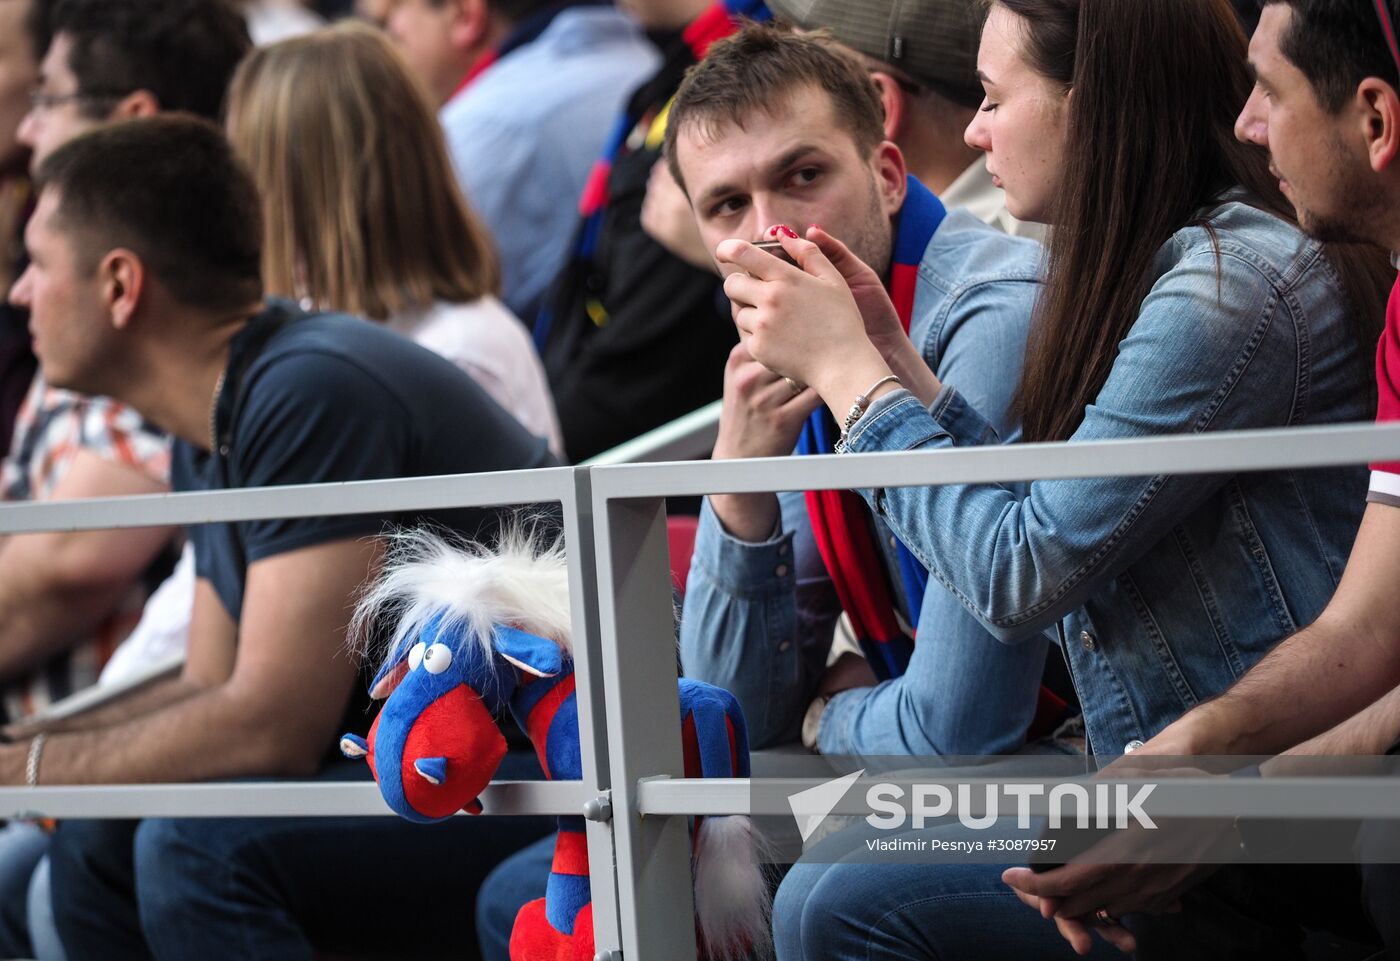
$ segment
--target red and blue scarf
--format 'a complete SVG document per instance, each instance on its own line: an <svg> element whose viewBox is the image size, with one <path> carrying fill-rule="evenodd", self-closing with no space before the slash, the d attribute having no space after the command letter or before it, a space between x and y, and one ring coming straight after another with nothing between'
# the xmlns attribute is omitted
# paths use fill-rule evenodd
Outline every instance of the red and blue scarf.
<svg viewBox="0 0 1400 961"><path fill-rule="evenodd" d="M896 540L894 551L905 603L903 620L911 629L904 631L876 538L871 516L863 500L852 491L809 491L806 495L809 516L816 543L855 635L876 675L883 680L904 674L912 654L916 624L929 577L926 569L904 545ZM912 320L920 261L947 212L939 199L916 179L909 177L907 197L900 213L887 289L907 334ZM840 433L830 412L824 407L815 412L805 426L798 445L798 454L830 454Z"/></svg>

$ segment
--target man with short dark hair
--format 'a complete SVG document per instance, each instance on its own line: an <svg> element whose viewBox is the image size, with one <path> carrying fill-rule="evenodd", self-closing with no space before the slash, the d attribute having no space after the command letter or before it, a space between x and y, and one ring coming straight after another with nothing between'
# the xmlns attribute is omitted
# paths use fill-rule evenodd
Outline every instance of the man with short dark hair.
<svg viewBox="0 0 1400 961"><path fill-rule="evenodd" d="M528 325L533 325L547 287L565 260L578 204L594 162L602 152L616 114L628 92L656 66L656 52L638 27L609 4L565 0L392 0L386 19L387 27L441 109L439 115L462 190L491 230L501 255L504 301Z"/></svg>
<svg viewBox="0 0 1400 961"><path fill-rule="evenodd" d="M131 405L175 437L173 487L188 491L508 470L552 465L544 441L530 435L452 364L375 325L335 315L307 316L288 303L261 303L261 224L255 187L216 127L189 118L153 118L111 125L81 136L50 155L39 170L40 200L25 236L33 261L10 295L28 309L44 375L67 388L103 393ZM491 862L547 830L548 824L453 823L436 832L387 818L348 821L216 820L61 823L51 848L54 917L70 957L312 957L312 942L329 950L442 951L466 929L455 913L419 918L423 890L441 890L467 900ZM0 783L153 782L311 774L320 770L340 731L368 726L359 668L344 652L345 625L355 591L377 564L385 525L417 518L375 514L204 525L192 531L198 572L187 663L180 677L0 751ZM450 510L426 518L466 536L489 536L499 521L492 510ZM345 927L344 908L363 898L376 906ZM460 844L461 857L441 857L444 843Z"/></svg>
<svg viewBox="0 0 1400 961"><path fill-rule="evenodd" d="M1006 208L1004 192L994 184L981 152L966 145L965 133L984 97L975 69L982 17L977 0L769 0L773 15L803 31L823 31L843 50L868 69L880 92L885 137L901 148L909 171L950 209L965 209L978 218L1012 235L1043 239L1044 226L1015 220ZM649 185L641 221L651 236L681 257L698 266L709 268L713 251L706 250L698 234L689 202L670 176L659 170Z"/></svg>
<svg viewBox="0 0 1400 961"><path fill-rule="evenodd" d="M688 673L731 689L744 705L754 743L763 746L797 739L824 753L868 755L980 755L1015 751L1025 742L1049 641L1041 635L1016 645L996 644L948 591L928 590L910 571L919 563L854 499L813 495L729 494L709 497L696 542L681 629L681 657ZM666 150L674 178L688 192L705 246L795 235L794 224L834 253L853 285L881 279L909 314L902 318L929 366L969 384L995 416L998 436L1014 440L1020 429L1010 406L1036 295L1040 247L1006 237L964 211L948 211L917 178L908 177L900 149L885 138L879 115L879 89L863 68L814 39L753 27L719 45L688 77L672 107ZM715 459L829 452L836 436L811 391L799 390L755 363L741 345L730 359ZM867 659L849 655L825 672L835 620L843 610ZM914 645L914 633L938 643Z"/></svg>
<svg viewBox="0 0 1400 961"><path fill-rule="evenodd" d="M1400 49L1394 32L1400 13L1397 0L1266 0L1249 49L1257 86L1236 123L1236 136L1270 151L1273 169L1304 230L1320 239L1371 242L1400 251ZM1279 644L1226 692L1182 716L1133 754L1174 757L1221 755L1375 755L1395 752L1400 736L1400 596L1394 591L1400 556L1400 463L1374 463L1367 510L1336 594L1315 622ZM1142 912L1132 925L1143 947L1174 946L1193 957L1276 957L1297 941L1300 925L1379 936L1392 957L1400 957L1400 877L1391 864L1363 864L1360 871L1323 865L1243 871L1228 868L1201 884L1203 867L1159 863L1132 865L1076 865L1038 875L1020 868L1006 879L1082 946L1093 938L1077 919L1104 908L1111 916ZM1377 358L1379 421L1400 420L1400 283L1391 298ZM1363 826L1357 845L1361 861L1376 844L1395 851L1395 821ZM1263 764L1262 774L1287 773L1287 757ZM1183 913L1153 916L1180 899ZM1241 945L1253 943L1263 953L1246 955Z"/></svg>
<svg viewBox="0 0 1400 961"><path fill-rule="evenodd" d="M246 25L231 3L218 0L58 0L46 27L53 36L43 57L39 87L34 94L33 105L20 128L20 139L32 149L35 168L52 150L80 132L114 120L153 115L162 111L182 111L212 118L220 116L229 78L250 46Z"/></svg>
<svg viewBox="0 0 1400 961"><path fill-rule="evenodd" d="M18 138L33 150L33 165L74 134L118 119L180 109L217 120L231 73L250 45L242 19L222 0L34 0L28 29L41 59L39 82ZM7 722L14 722L93 682L114 648L132 628L150 589L167 566L160 559L174 532L154 528L147 531L56 533L0 539L0 690ZM17 423L10 455L0 467L0 500L113 496L160 492L168 487L169 441L136 413L106 398L85 396L52 387L40 375L31 384Z"/></svg>

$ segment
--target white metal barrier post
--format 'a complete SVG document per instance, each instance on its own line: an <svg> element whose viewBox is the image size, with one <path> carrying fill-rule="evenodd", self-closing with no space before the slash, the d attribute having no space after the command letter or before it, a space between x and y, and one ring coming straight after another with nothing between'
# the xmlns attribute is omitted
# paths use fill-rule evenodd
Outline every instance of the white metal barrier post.
<svg viewBox="0 0 1400 961"><path fill-rule="evenodd" d="M621 948L618 914L617 875L611 810L609 757L605 706L607 702L599 624L595 534L590 473L586 468L572 471L572 484L561 500L569 565L572 629L574 641L576 691L583 786L589 796L581 809L585 813L595 950L602 959Z"/></svg>
<svg viewBox="0 0 1400 961"><path fill-rule="evenodd" d="M684 817L642 818L636 800L639 784L648 777L683 777L675 634L664 499L654 497L623 501L601 497L596 485L603 469L594 470L594 516L597 527L597 580L613 794L613 816L623 960L630 961L694 961L697 955L691 882L688 820Z"/></svg>

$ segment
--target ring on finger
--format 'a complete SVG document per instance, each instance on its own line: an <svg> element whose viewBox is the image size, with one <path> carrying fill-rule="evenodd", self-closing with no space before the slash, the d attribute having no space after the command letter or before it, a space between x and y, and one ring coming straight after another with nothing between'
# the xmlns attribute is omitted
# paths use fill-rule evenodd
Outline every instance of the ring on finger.
<svg viewBox="0 0 1400 961"><path fill-rule="evenodd" d="M792 378L784 376L784 380L795 397L802 393L806 388L806 386Z"/></svg>
<svg viewBox="0 0 1400 961"><path fill-rule="evenodd" d="M1101 908L1094 912L1093 918L1096 926L1105 926L1114 927L1121 926L1121 919L1113 915L1105 908Z"/></svg>

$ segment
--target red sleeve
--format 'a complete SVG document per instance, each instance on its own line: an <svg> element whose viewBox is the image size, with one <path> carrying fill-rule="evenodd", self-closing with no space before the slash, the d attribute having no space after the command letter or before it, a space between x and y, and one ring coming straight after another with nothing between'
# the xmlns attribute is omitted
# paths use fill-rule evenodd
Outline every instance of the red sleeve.
<svg viewBox="0 0 1400 961"><path fill-rule="evenodd" d="M1389 298L1384 329L1377 348L1376 373L1378 403L1376 421L1381 422L1400 421L1400 277ZM1372 463L1372 481L1368 500L1400 505L1400 462Z"/></svg>

